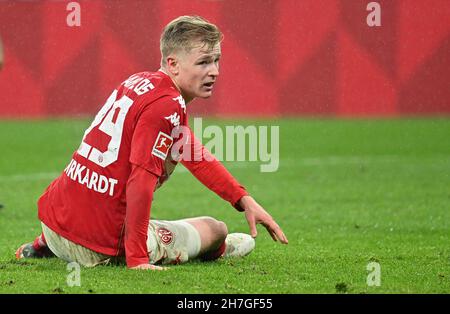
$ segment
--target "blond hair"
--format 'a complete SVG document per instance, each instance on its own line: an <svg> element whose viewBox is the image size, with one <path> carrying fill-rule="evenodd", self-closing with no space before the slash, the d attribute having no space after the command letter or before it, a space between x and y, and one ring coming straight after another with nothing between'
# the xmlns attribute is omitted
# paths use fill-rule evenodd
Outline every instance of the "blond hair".
<svg viewBox="0 0 450 314"><path fill-rule="evenodd" d="M166 25L161 36L160 43L160 49L163 60L172 53L183 50L187 53L198 44L202 44L209 49L211 49L223 39L223 35L220 31L217 26L198 16L180 16Z"/></svg>

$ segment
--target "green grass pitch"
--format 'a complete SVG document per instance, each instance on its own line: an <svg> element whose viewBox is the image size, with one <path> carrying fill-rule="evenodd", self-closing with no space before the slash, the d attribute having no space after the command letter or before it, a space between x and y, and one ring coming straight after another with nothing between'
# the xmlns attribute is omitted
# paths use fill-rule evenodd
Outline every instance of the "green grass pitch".
<svg viewBox="0 0 450 314"><path fill-rule="evenodd" d="M280 125L280 165L277 172L261 174L258 162L227 162L226 166L273 216L284 230L290 242L285 246L273 242L263 227L259 226L255 252L245 258L205 263L197 262L176 266L165 272L128 271L124 266L106 266L81 270L81 286L69 287L65 281L70 273L65 262L55 259L15 261L14 250L22 243L33 240L39 231L36 206L37 199L55 176L65 168L73 152L78 146L90 120L0 121L0 203L4 205L0 210L0 293L278 293L450 293L450 120L441 118L420 119L353 120L339 119L221 120L205 120L202 125ZM205 188L183 169L177 169L173 176L155 195L152 216L161 219L177 219L194 216L209 215L226 222L231 232L249 232L244 216ZM380 286L369 286L367 266L371 261L380 264Z"/></svg>

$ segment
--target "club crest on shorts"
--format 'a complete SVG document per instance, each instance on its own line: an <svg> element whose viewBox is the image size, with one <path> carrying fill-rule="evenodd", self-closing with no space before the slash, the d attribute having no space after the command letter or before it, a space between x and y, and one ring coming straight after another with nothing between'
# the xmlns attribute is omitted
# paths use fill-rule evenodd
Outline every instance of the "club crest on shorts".
<svg viewBox="0 0 450 314"><path fill-rule="evenodd" d="M173 241L173 235L171 231L165 228L158 228L157 232L163 244L168 245Z"/></svg>
<svg viewBox="0 0 450 314"><path fill-rule="evenodd" d="M160 131L154 145L152 150L152 154L164 160L165 160L169 151L169 150L173 143L173 138L168 135Z"/></svg>

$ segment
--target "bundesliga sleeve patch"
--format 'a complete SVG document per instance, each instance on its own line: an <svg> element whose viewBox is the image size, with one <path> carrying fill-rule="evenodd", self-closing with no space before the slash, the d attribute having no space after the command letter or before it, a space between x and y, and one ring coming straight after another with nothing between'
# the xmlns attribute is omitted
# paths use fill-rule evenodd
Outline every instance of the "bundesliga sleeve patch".
<svg viewBox="0 0 450 314"><path fill-rule="evenodd" d="M173 138L168 135L160 131L154 145L152 150L152 154L164 160L165 160L169 151L169 150L173 143Z"/></svg>

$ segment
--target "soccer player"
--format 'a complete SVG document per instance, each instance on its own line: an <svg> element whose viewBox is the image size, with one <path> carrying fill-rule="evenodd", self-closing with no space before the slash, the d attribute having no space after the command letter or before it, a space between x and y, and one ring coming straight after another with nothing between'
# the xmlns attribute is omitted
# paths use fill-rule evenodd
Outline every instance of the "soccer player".
<svg viewBox="0 0 450 314"><path fill-rule="evenodd" d="M187 106L195 97L207 98L212 95L213 87L218 77L222 35L218 28L201 17L191 16L182 16L169 23L162 33L160 44L162 57L160 69L156 72L143 72L132 75L114 90L85 133L80 146L61 175L51 183L38 201L38 216L42 223L42 234L32 243L22 245L16 252L16 258L56 256L69 262L77 262L88 267L124 258L128 268L136 269L165 269L155 264L179 264L195 258L211 260L224 256L245 256L253 250L257 233L256 224L263 224L273 239L287 245L288 240L276 222L247 192L232 176L219 161L208 152L195 137L188 127ZM172 221L150 220L150 210L154 191L167 180L180 161L198 180L244 214L249 224L251 236L243 233L228 234L226 224L211 217L201 217Z"/></svg>

